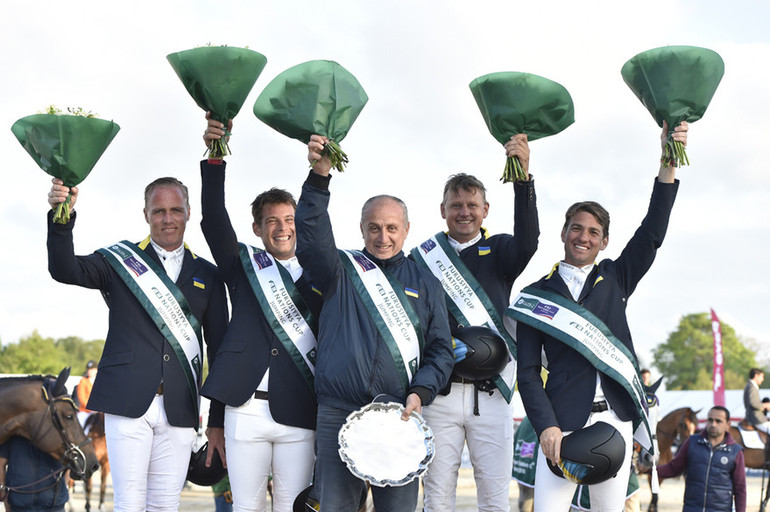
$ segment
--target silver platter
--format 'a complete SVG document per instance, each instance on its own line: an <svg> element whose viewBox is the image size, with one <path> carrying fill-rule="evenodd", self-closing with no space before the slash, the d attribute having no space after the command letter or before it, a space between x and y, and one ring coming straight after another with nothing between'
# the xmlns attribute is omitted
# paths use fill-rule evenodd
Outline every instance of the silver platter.
<svg viewBox="0 0 770 512"><path fill-rule="evenodd" d="M400 418L404 408L401 404L393 402L377 402L366 405L348 416L338 435L340 457L354 475L378 487L406 485L425 472L435 453L435 445L432 431L420 414L413 411L408 421L404 421Z"/></svg>

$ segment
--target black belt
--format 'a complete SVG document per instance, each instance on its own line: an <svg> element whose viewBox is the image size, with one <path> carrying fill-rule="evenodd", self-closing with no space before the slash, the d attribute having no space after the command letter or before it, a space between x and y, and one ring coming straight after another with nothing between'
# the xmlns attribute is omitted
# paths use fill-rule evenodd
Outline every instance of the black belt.
<svg viewBox="0 0 770 512"><path fill-rule="evenodd" d="M268 392L256 390L254 394L254 398L264 400L268 400Z"/></svg>
<svg viewBox="0 0 770 512"><path fill-rule="evenodd" d="M460 377L453 374L451 376L451 382L466 384L474 384L476 381L471 380Z"/></svg>
<svg viewBox="0 0 770 512"><path fill-rule="evenodd" d="M591 409L592 413L596 412L600 412L607 411L608 409L608 404L606 400L600 400L602 401L593 402Z"/></svg>

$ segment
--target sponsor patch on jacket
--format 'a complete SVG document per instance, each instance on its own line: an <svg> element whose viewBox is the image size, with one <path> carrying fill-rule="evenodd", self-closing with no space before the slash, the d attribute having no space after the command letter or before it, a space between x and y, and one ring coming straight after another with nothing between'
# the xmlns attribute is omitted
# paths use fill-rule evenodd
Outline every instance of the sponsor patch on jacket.
<svg viewBox="0 0 770 512"><path fill-rule="evenodd" d="M272 266L272 262L270 258L265 251L261 251L263 252L258 252L253 254L254 261L261 270L268 267Z"/></svg>
<svg viewBox="0 0 770 512"><path fill-rule="evenodd" d="M436 242L432 239L428 239L420 245L420 247L426 254L436 247Z"/></svg>
<svg viewBox="0 0 770 512"><path fill-rule="evenodd" d="M204 281L197 277L193 277L193 285L201 289L205 289L205 285Z"/></svg>
<svg viewBox="0 0 770 512"><path fill-rule="evenodd" d="M491 253L491 248L488 246L484 247L480 246L478 248L478 252L479 256L482 256L487 255Z"/></svg>
<svg viewBox="0 0 770 512"><path fill-rule="evenodd" d="M542 303L536 299L526 298L522 297L516 302L515 307L524 309L528 309L537 315L546 317L552 320L559 309L557 306Z"/></svg>
<svg viewBox="0 0 770 512"><path fill-rule="evenodd" d="M415 298L419 298L419 295L417 290L407 287L405 287L404 290L406 294L407 295Z"/></svg>
<svg viewBox="0 0 770 512"><path fill-rule="evenodd" d="M363 255L359 254L354 254L353 257L354 259L363 270L364 272L376 269L376 265Z"/></svg>

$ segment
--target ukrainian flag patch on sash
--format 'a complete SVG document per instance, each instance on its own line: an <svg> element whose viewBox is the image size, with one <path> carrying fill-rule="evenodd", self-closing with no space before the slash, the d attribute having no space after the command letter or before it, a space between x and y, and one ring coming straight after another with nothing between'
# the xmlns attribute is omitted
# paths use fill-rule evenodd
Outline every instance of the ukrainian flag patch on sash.
<svg viewBox="0 0 770 512"><path fill-rule="evenodd" d="M478 248L478 252L479 256L482 256L487 255L491 253L491 250L489 246L484 247L480 246Z"/></svg>
<svg viewBox="0 0 770 512"><path fill-rule="evenodd" d="M205 289L205 284L200 278L194 277L193 278L193 285L201 289Z"/></svg>
<svg viewBox="0 0 770 512"><path fill-rule="evenodd" d="M404 290L406 294L407 295L415 298L419 298L419 296L418 291L407 287L405 287Z"/></svg>

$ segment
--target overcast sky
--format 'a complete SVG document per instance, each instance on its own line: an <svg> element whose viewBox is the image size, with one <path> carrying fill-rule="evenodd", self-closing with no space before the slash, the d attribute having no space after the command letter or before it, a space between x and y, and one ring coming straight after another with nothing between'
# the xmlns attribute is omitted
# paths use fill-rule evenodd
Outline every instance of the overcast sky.
<svg viewBox="0 0 770 512"><path fill-rule="evenodd" d="M692 166L678 171L681 184L667 237L654 265L629 302L628 317L642 365L651 364L651 348L666 339L682 315L713 309L743 336L770 343L764 323L770 298L764 266L769 244L770 179L767 163L770 59L769 4L762 2L671 1L663 2L373 1L137 1L130 3L33 0L6 4L0 26L5 42L0 49L3 78L0 82L0 151L4 160L4 192L0 207L0 234L5 242L0 257L0 341L13 342L37 329L43 336L105 338L108 314L99 292L55 283L47 273L45 211L50 180L17 143L10 130L12 123L49 105L82 107L118 123L122 128L81 188L75 237L76 253L85 254L120 239L141 240L149 233L142 215L142 188L163 174L177 176L191 188L192 214L186 239L192 249L207 258L210 253L200 232L200 181L198 163L203 154L204 115L185 90L166 60L167 54L211 43L248 47L267 56L268 63L235 122L227 180L227 205L241 241L258 243L251 231L250 203L258 192L275 185L298 194L307 172L305 147L262 124L251 111L261 88L286 68L311 59L335 59L357 77L371 98L342 145L351 159L347 172L333 178L331 211L338 246L362 247L357 215L364 199L379 192L398 195L408 203L412 223L407 249L445 227L438 211L443 183L450 174L465 170L486 182L491 209L485 226L494 233L512 232L512 189L497 182L504 165L504 150L487 131L467 85L477 76L498 71L521 71L539 74L565 85L574 100L576 122L560 134L531 143L531 172L535 175L541 230L539 250L514 286L514 292L544 275L564 255L559 235L565 209L576 200L599 200L612 215L610 244L601 257L617 257L644 215L658 166L660 129L621 79L620 67L638 52L665 45L696 45L716 50L725 61L725 75L703 119L691 125L688 150Z"/></svg>

